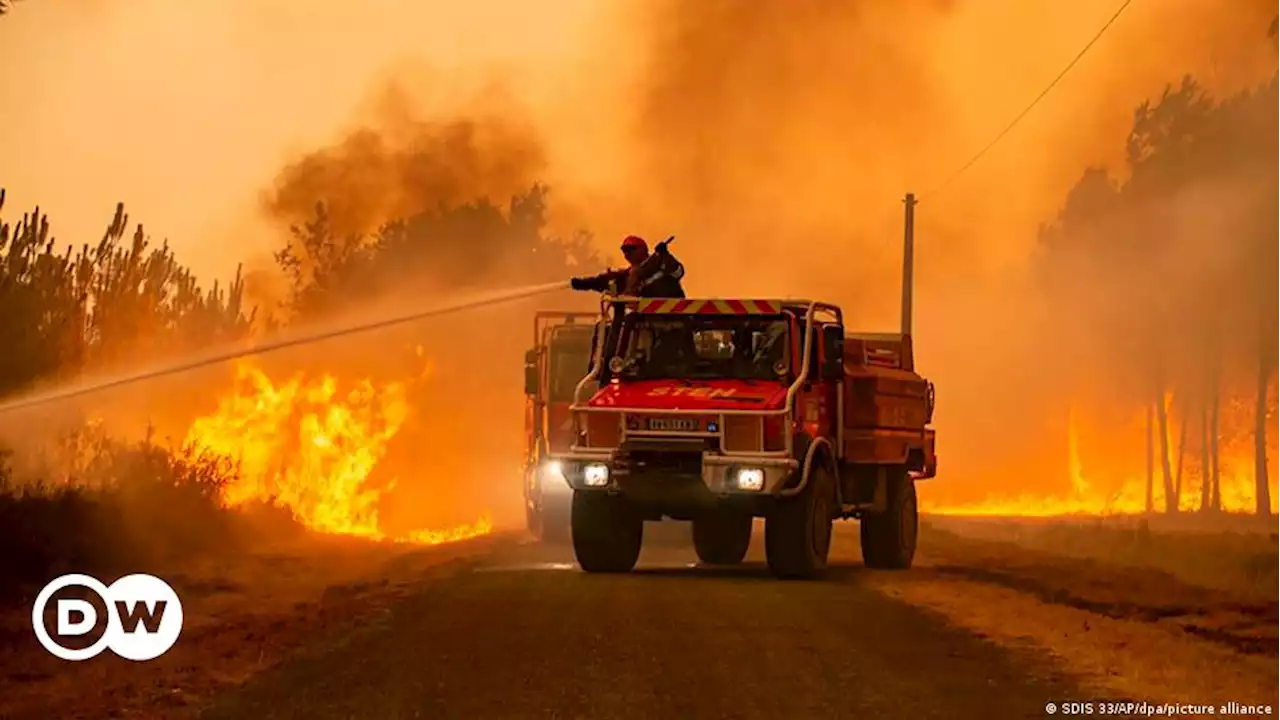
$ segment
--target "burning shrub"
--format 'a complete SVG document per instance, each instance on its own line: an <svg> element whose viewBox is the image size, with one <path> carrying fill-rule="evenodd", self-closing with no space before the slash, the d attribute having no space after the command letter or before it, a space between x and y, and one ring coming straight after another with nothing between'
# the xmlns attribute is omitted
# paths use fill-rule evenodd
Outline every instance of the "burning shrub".
<svg viewBox="0 0 1280 720"><path fill-rule="evenodd" d="M41 454L42 473L24 478L5 457L0 466L0 540L10 561L0 579L0 597L11 596L23 587L41 584L57 575L73 572L107 575L138 571L162 558L187 557L228 548L269 530L298 529L291 521L285 522L256 506L232 513L222 508L222 492L237 476L236 467L225 456L166 448L149 439L131 443L111 439L97 426L91 424L63 438L52 451Z"/></svg>

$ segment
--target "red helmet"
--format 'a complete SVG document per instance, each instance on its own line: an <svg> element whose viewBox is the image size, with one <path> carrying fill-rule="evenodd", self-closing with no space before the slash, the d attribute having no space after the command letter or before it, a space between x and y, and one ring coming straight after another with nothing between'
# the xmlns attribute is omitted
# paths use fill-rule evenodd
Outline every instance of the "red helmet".
<svg viewBox="0 0 1280 720"><path fill-rule="evenodd" d="M641 237L633 235L629 235L622 241L621 248L624 254L630 250L637 249L643 254L648 254L648 246L646 241Z"/></svg>

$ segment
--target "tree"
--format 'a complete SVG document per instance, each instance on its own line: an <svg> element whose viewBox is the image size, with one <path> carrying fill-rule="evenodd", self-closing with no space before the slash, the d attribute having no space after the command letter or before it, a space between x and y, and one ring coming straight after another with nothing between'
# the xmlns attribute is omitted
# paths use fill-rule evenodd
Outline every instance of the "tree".
<svg viewBox="0 0 1280 720"><path fill-rule="evenodd" d="M243 283L239 275L224 292L217 282L207 294L201 289L190 270L178 263L166 243L153 249L141 224L129 235L129 219L121 203L97 246L82 245L78 251L69 245L59 254L48 217L37 207L14 225L0 222L0 337L5 338L5 351L0 354L0 396L26 387L39 380L70 375L90 367L99 368L135 359L141 353L178 352L242 337L248 330L254 311L243 306ZM5 192L0 189L0 211L4 206Z"/></svg>
<svg viewBox="0 0 1280 720"><path fill-rule="evenodd" d="M1171 456L1167 395L1179 396L1182 438L1186 433L1191 409L1185 401L1198 398L1201 441L1201 508L1218 508L1222 499L1220 447L1222 392L1236 392L1244 378L1255 385L1255 487L1259 514L1271 511L1265 446L1271 379L1276 367L1277 107L1276 80L1221 101L1211 98L1189 77L1136 109L1125 158L1127 178L1117 183L1104 169L1090 168L1068 193L1061 212L1041 232L1043 285L1052 305L1060 309L1063 327L1073 327L1081 339L1079 365L1109 369L1096 391L1148 411L1148 448L1154 454L1152 432L1157 432L1167 511L1175 511L1182 491L1181 474L1185 440L1179 440L1176 471ZM1154 484L1154 462L1149 459L1148 484ZM1225 400L1233 407L1239 405L1234 394Z"/></svg>
<svg viewBox="0 0 1280 720"><path fill-rule="evenodd" d="M1179 437L1177 449L1177 460L1175 472L1174 491L1174 507L1178 509L1181 505L1182 482L1188 427L1189 429L1188 414L1189 404L1186 399L1186 394L1182 392L1179 407Z"/></svg>
<svg viewBox="0 0 1280 720"><path fill-rule="evenodd" d="M301 226L293 226L291 243L276 255L277 262L292 282L292 295L287 309L296 317L318 318L354 301L367 299L389 288L413 285L443 293L508 285L547 282L568 277L578 262L599 262L591 246L591 236L583 230L567 240L545 237L547 187L536 185L510 199L505 210L485 197L453 206L438 205L383 224L373 236L339 235L331 227L325 198L317 198L313 216Z"/></svg>

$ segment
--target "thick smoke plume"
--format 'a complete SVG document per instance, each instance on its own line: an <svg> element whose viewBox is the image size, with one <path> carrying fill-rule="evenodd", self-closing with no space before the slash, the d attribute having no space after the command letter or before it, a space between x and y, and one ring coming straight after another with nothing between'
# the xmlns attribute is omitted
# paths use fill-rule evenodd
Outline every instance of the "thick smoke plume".
<svg viewBox="0 0 1280 720"><path fill-rule="evenodd" d="M311 219L317 202L325 202L335 234L373 233L380 225L441 206L450 207L486 198L499 202L525 191L544 177L548 160L534 129L520 122L514 107L443 119L424 119L402 92L393 86L385 91L372 119L332 145L317 149L288 164L277 177L263 204L267 216L288 226Z"/></svg>

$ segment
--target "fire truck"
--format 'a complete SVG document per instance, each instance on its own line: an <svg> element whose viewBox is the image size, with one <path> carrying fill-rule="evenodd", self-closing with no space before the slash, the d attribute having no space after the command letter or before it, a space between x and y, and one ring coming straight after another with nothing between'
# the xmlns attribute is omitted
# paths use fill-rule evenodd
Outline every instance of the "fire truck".
<svg viewBox="0 0 1280 720"><path fill-rule="evenodd" d="M650 299L605 296L602 301L591 368L573 392L573 443L558 465L572 490L571 533L577 563L587 572L629 572L638 560L646 519L691 520L695 550L702 563L731 565L743 562L757 518L763 518L765 554L770 570L780 578L814 578L826 569L834 519L859 519L863 562L870 568L905 569L913 562L919 526L915 483L936 475L933 384L916 372L910 327L912 196L908 197L901 333L848 333L841 308L829 302L793 299Z"/></svg>
<svg viewBox="0 0 1280 720"><path fill-rule="evenodd" d="M526 399L525 424L526 448L523 471L523 492L528 530L538 538L548 542L568 538L571 490L562 473L562 457L573 444L572 422L569 409L576 388L589 369L591 361L593 329L598 314L566 311L541 311L534 314L534 344L525 354L524 384Z"/></svg>

